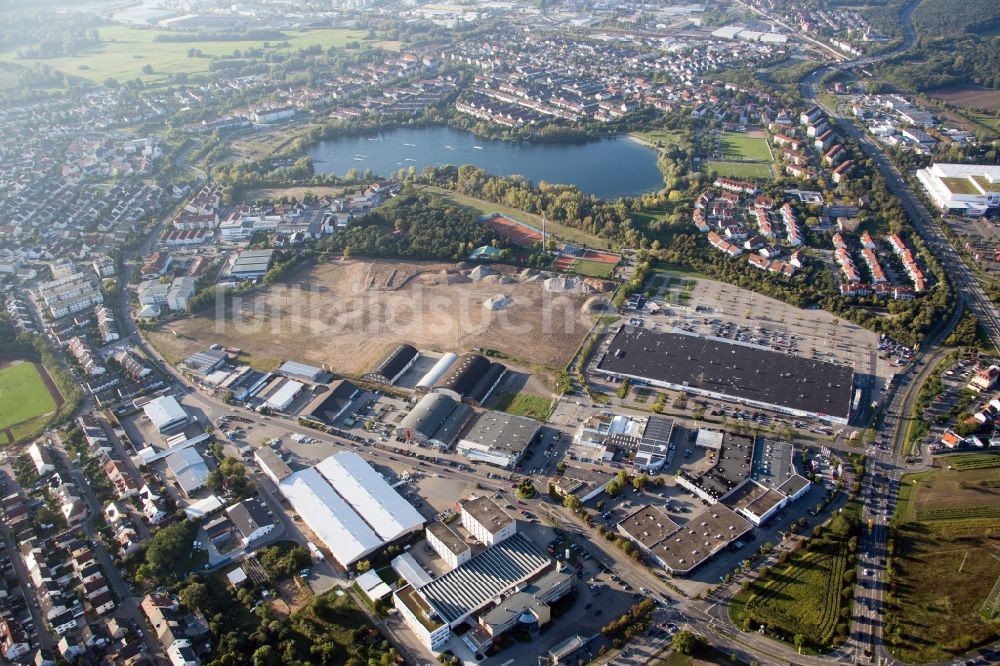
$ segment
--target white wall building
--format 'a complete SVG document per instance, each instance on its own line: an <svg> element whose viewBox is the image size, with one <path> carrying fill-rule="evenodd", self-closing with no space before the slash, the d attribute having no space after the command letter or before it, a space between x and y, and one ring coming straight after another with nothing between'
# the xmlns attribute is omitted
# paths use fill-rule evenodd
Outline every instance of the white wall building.
<svg viewBox="0 0 1000 666"><path fill-rule="evenodd" d="M917 177L934 203L944 212L975 217L982 216L988 209L1000 206L1000 165L975 165L936 163L931 166L916 171Z"/></svg>
<svg viewBox="0 0 1000 666"><path fill-rule="evenodd" d="M516 532L516 521L490 498L485 496L464 502L461 506L462 511L461 515L462 525L471 535L486 546L492 546L513 536Z"/></svg>

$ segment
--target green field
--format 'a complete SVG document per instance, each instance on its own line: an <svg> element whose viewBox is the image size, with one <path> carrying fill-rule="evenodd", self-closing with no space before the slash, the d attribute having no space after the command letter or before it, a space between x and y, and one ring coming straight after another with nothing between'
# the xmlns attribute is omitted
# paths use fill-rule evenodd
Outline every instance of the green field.
<svg viewBox="0 0 1000 666"><path fill-rule="evenodd" d="M0 430L35 420L56 410L56 404L35 367L32 363L21 361L0 369Z"/></svg>
<svg viewBox="0 0 1000 666"><path fill-rule="evenodd" d="M770 165L766 163L722 161L709 160L702 163L702 171L706 173L714 171L720 176L734 178L747 178L772 179Z"/></svg>
<svg viewBox="0 0 1000 666"><path fill-rule="evenodd" d="M159 42L154 39L159 34L177 34L168 31L135 29L119 25L99 27L98 31L103 45L98 49L67 57L19 60L13 51L0 52L0 60L30 68L36 65L45 65L69 75L100 83L109 77L121 81L140 79L145 83L154 85L166 81L170 75L182 73L191 75L207 73L211 62L215 59L233 56L235 50L243 51L249 48L264 49L264 40L176 42ZM273 53L290 53L312 45L321 45L324 49L354 41L363 42L367 33L363 30L337 29L324 29L298 32L286 32L287 38L279 43L272 40L266 50ZM366 42L370 44L398 50L398 42ZM189 49L200 49L203 57L188 57ZM153 74L142 73L142 67L147 64L152 66Z"/></svg>
<svg viewBox="0 0 1000 666"><path fill-rule="evenodd" d="M917 474L905 475L900 483L898 503L893 521L894 529L890 575L892 594L887 598L885 635L891 652L898 658L911 664L954 659L972 648L1000 639L1000 621L987 622L981 614L983 604L1000 575L1000 563L994 557L1000 545L1000 457L984 453L942 456L937 461L941 467Z"/></svg>
<svg viewBox="0 0 1000 666"><path fill-rule="evenodd" d="M843 513L837 514L824 529L821 537L812 537L805 546L794 551L785 563L775 564L767 574L755 580L734 596L730 606L730 614L735 623L745 630L755 629L762 624L772 627L789 639L798 634L805 636L810 649L820 650L832 647L845 638L848 630L849 601L841 591L853 587L844 574L854 571L850 549L850 539L857 530L856 513L846 508Z"/></svg>
<svg viewBox="0 0 1000 666"><path fill-rule="evenodd" d="M752 136L747 133L735 132L723 132L720 141L723 155L726 159L752 161L763 161L768 162L772 159L766 139L762 137Z"/></svg>
<svg viewBox="0 0 1000 666"><path fill-rule="evenodd" d="M679 130L657 129L648 131L632 132L631 135L641 140L656 146L666 146L679 140L683 133Z"/></svg>
<svg viewBox="0 0 1000 666"><path fill-rule="evenodd" d="M492 404L493 409L515 415L523 416L542 421L547 419L552 409L552 399L528 394L503 392L497 395Z"/></svg>
<svg viewBox="0 0 1000 666"><path fill-rule="evenodd" d="M606 278L610 278L613 272L615 265L607 263L580 259L573 263L570 270L577 274L589 277Z"/></svg>

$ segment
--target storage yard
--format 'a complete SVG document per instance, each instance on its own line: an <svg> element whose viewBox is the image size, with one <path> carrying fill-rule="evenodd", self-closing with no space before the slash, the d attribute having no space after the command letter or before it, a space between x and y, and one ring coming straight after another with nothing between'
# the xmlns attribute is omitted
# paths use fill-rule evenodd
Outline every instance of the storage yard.
<svg viewBox="0 0 1000 666"><path fill-rule="evenodd" d="M606 293L610 285L600 280L560 278L505 266L464 269L445 263L348 261L310 266L292 274L287 281L228 302L224 318L213 313L176 321L151 334L154 344L168 358L175 362L213 342L241 349L256 359L284 359L292 348L298 360L348 374L360 374L373 368L396 345L405 342L426 350L463 351L475 346L495 349L525 363L561 368L579 345L594 319L583 309L589 298ZM501 310L486 309L482 304L498 294L510 296L511 302Z"/></svg>

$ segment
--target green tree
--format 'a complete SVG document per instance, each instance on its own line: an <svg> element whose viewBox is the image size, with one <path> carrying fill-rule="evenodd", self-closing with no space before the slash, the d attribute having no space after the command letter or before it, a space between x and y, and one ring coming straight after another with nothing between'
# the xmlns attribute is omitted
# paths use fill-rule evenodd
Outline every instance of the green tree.
<svg viewBox="0 0 1000 666"><path fill-rule="evenodd" d="M358 573L363 573L368 572L371 568L371 562L367 559L358 561L355 565L355 568Z"/></svg>
<svg viewBox="0 0 1000 666"><path fill-rule="evenodd" d="M692 655L701 649L706 643L704 637L693 633L687 630L681 630L674 635L672 642L674 649L680 653L686 655Z"/></svg>

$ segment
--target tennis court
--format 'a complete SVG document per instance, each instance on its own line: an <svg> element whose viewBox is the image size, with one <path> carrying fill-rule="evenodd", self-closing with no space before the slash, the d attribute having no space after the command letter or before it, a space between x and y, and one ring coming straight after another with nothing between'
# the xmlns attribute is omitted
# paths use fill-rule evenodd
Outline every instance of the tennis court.
<svg viewBox="0 0 1000 666"><path fill-rule="evenodd" d="M525 223L503 215L497 214L480 219L483 223L497 231L501 235L517 245L528 247L542 240L541 232Z"/></svg>

